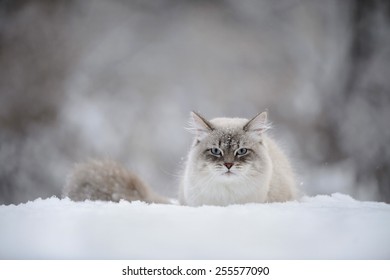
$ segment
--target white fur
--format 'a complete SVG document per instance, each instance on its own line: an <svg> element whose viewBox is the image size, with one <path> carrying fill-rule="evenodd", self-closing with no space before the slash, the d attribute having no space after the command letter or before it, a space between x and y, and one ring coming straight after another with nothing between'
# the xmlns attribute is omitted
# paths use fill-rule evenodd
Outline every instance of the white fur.
<svg viewBox="0 0 390 280"><path fill-rule="evenodd" d="M181 187L180 195L179 199L182 204L193 206L208 205L222 205L252 203L259 203L291 200L296 198L297 194L293 172L287 158L275 142L264 133L269 127L266 121L266 113L262 113L250 121L246 119L230 118L220 118L212 120L203 125L203 118L193 118L196 126L202 137L195 137L196 141L207 141L207 133L212 133L208 128L210 124L215 131L224 130L220 133L234 133L241 130L243 134L243 127L249 122L247 128L249 130L242 138L252 142L253 137L260 137L262 143L255 147L261 156L261 162L256 162L256 169L245 164L240 168L235 164L230 170L232 174L228 175L225 173L228 169L224 166L217 168L211 164L207 165L203 160L198 160L198 154L201 152L196 144L192 147L188 155Z"/></svg>

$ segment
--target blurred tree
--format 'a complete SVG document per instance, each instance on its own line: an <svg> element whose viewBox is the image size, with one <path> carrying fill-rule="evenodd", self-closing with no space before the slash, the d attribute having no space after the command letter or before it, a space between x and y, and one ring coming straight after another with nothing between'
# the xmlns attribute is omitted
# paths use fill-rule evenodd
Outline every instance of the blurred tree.
<svg viewBox="0 0 390 280"><path fill-rule="evenodd" d="M390 203L390 138L389 121L390 89L389 71L390 63L390 2L385 0L355 0L353 4L351 30L353 37L351 45L349 63L349 74L346 82L345 95L343 110L348 108L348 104L355 104L363 100L365 104L359 112L350 110L345 112L344 118L356 118L360 115L368 121L354 122L356 129L353 130L355 135L347 135L347 144L342 147L343 152L354 159L357 164L358 179L364 182L374 177L379 189L381 200ZM360 143L356 141L349 142L355 137L368 138L362 145L351 147L352 143ZM346 131L339 127L338 135L343 135Z"/></svg>

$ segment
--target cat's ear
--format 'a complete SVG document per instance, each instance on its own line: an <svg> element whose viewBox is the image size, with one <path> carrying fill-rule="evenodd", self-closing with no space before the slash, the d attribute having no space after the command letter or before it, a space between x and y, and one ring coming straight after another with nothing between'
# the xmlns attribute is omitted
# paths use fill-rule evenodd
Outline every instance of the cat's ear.
<svg viewBox="0 0 390 280"><path fill-rule="evenodd" d="M267 118L267 112L263 112L257 115L249 121L248 122L244 127L244 131L248 132L252 132L259 136L260 136L267 130L271 128L271 125L268 123Z"/></svg>
<svg viewBox="0 0 390 280"><path fill-rule="evenodd" d="M191 116L189 122L189 126L188 130L195 134L197 138L199 141L206 137L212 130L214 130L213 126L203 117L197 113L193 112L191 112Z"/></svg>

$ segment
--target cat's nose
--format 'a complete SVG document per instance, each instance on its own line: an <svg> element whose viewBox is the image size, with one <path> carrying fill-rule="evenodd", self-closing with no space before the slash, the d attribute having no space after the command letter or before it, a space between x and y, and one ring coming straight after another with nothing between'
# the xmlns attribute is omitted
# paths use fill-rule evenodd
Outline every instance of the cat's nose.
<svg viewBox="0 0 390 280"><path fill-rule="evenodd" d="M233 166L233 163L226 163L225 161L224 165L229 169Z"/></svg>

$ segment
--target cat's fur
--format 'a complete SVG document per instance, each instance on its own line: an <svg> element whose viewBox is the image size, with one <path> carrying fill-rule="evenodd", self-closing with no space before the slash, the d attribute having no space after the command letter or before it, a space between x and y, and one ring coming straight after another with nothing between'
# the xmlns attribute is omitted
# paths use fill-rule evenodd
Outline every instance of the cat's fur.
<svg viewBox="0 0 390 280"><path fill-rule="evenodd" d="M169 203L169 200L155 193L143 182L137 176L126 169L116 162L109 160L92 160L87 162L77 164L68 177L65 185L63 189L63 196L68 197L74 201L95 200L112 201L119 202L121 199L129 201L141 200L150 203Z"/></svg>
<svg viewBox="0 0 390 280"><path fill-rule="evenodd" d="M191 125L190 129L195 133L195 139L193 145L189 152L180 191L179 198L181 204L193 206L208 205L222 205L251 203L282 202L297 199L297 192L294 174L288 159L275 142L268 136L266 131L270 127L267 121L267 113L263 112L250 120L237 118L219 118L208 121L198 114L192 112L190 121ZM221 153L217 156L211 152L214 147L214 153ZM239 155L236 153L243 153L246 148L246 154Z"/></svg>

